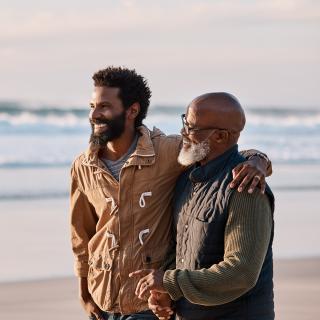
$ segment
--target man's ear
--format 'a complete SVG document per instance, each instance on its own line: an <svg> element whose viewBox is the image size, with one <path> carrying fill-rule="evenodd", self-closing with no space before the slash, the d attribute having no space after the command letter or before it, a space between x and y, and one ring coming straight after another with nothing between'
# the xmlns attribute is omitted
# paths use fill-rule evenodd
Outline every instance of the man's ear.
<svg viewBox="0 0 320 320"><path fill-rule="evenodd" d="M215 139L218 144L220 144L227 143L229 139L229 132L226 130L217 130L217 132L215 134Z"/></svg>
<svg viewBox="0 0 320 320"><path fill-rule="evenodd" d="M140 104L137 102L131 105L127 111L128 118L131 120L134 120L138 115L140 111Z"/></svg>

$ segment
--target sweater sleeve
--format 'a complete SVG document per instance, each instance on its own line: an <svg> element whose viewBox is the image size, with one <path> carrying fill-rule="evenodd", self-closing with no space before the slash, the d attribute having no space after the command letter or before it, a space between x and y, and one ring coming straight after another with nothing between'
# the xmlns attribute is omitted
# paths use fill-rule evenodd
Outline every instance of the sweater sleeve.
<svg viewBox="0 0 320 320"><path fill-rule="evenodd" d="M87 277L88 271L88 242L95 233L95 229L97 221L97 217L95 213L94 209L81 189L78 184L77 177L75 173L74 167L71 168L71 186L70 209L71 231L71 243L75 259L74 268L75 275L79 277Z"/></svg>
<svg viewBox="0 0 320 320"><path fill-rule="evenodd" d="M211 306L227 303L237 298L254 287L259 276L269 243L272 229L272 216L269 202L266 196L256 191L252 194L234 192L230 200L228 220L225 231L225 249L223 261L213 265L209 268L192 271L184 269L166 270L163 281L164 286L173 300L177 300L183 296L192 303Z"/></svg>

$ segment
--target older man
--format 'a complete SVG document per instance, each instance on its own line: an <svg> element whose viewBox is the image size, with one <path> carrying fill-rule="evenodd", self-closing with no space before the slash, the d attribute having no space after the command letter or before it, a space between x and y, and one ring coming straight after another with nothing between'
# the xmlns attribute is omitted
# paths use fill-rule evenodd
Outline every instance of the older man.
<svg viewBox="0 0 320 320"><path fill-rule="evenodd" d="M177 229L176 268L168 271L144 270L134 272L131 276L141 277L135 292L141 297L151 289L153 294L149 300L151 308L157 313L161 310L161 305L167 305L166 294L175 301L176 311L179 318L185 320L232 319L269 320L274 319L272 247L274 198L268 185L265 194L255 192L251 194L237 192L229 188L233 168L245 161L238 151L237 142L245 123L244 111L236 98L228 93L210 93L201 96L192 101L187 110L187 114L182 116L183 122L183 147L177 160L185 166L195 164L180 177L177 183L174 204L174 211Z"/></svg>

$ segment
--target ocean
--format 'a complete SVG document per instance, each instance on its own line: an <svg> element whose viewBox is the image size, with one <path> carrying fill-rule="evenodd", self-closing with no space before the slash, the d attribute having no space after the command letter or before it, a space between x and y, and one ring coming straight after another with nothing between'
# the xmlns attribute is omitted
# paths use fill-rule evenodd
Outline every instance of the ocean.
<svg viewBox="0 0 320 320"><path fill-rule="evenodd" d="M69 169L73 159L87 147L91 129L88 120L89 108L73 106L28 105L21 103L2 101L0 105L0 247L8 263L0 267L0 281L7 281L68 275L72 273L72 260L68 235L68 213ZM247 123L239 142L240 149L255 148L267 153L273 164L274 173L268 180L276 196L276 218L275 256L279 258L288 258L320 255L320 237L317 230L320 225L320 212L316 202L320 195L320 108L312 108L256 107L245 107ZM154 125L167 134L178 134L181 127L180 115L186 111L184 106L151 106L145 124L152 129ZM22 271L17 263L21 255L26 266ZM11 243L7 238L14 239Z"/></svg>
<svg viewBox="0 0 320 320"><path fill-rule="evenodd" d="M26 106L16 103L0 102L0 123L1 145L0 168L55 167L69 166L74 156L86 147L90 130L88 122L88 109L76 107ZM259 147L266 151L275 163L300 164L320 163L320 108L297 108L293 109L276 107L249 107L245 109L247 117L247 123L239 144L244 148L251 147ZM179 133L181 126L180 114L185 112L185 108L176 106L152 106L145 122L148 126L156 126L162 129L166 134ZM18 145L21 152L15 152Z"/></svg>

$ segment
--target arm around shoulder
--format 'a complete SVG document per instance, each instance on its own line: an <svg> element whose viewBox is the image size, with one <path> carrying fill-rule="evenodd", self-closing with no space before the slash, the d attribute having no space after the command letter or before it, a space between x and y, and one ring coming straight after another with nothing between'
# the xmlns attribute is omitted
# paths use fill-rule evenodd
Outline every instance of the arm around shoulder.
<svg viewBox="0 0 320 320"><path fill-rule="evenodd" d="M240 151L241 155L247 159L248 160L255 158L258 160L260 160L260 166L265 167L266 177L267 177L271 176L273 171L272 167L272 163L268 156L264 153L258 150L254 149L250 149L248 150L244 150Z"/></svg>

